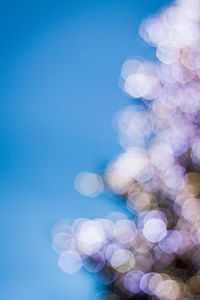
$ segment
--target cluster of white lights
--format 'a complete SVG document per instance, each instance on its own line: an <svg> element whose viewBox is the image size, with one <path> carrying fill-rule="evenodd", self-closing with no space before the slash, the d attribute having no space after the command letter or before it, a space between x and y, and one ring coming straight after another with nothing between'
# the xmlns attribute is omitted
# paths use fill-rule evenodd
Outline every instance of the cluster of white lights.
<svg viewBox="0 0 200 300"><path fill-rule="evenodd" d="M104 219L77 219L72 224L66 221L58 222L53 229L52 247L60 255L58 265L65 273L73 273L79 270L82 266L90 272L97 273L105 285L113 284L113 292L103 292L110 295L111 299L125 299L146 294L153 299L169 300L190 299L199 299L200 291L200 133L200 0L177 0L173 5L164 9L161 13L144 21L140 29L140 34L145 41L156 48L157 62L149 62L130 59L124 63L121 73L123 90L133 98L141 98L141 105L133 104L117 114L114 120L114 124L119 134L119 141L124 151L108 165L105 171L104 178L97 174L85 172L78 175L75 182L76 189L85 196L95 197L106 188L124 197L129 211L137 216L131 219L122 214L112 215Z"/></svg>

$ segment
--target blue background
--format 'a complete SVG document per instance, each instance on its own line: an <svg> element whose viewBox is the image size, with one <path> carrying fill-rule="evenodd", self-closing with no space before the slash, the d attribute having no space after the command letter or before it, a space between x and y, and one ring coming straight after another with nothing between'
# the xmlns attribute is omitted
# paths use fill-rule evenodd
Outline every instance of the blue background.
<svg viewBox="0 0 200 300"><path fill-rule="evenodd" d="M72 299L93 300L99 287L91 275L83 271L73 275L67 275L58 268L57 263L58 256L52 251L50 233L55 221L66 218L106 216L110 211L122 211L123 209L117 201L103 195L95 199L87 198L78 194L74 187L74 179L80 171L95 171L104 168L111 158L121 151L117 141L117 134L112 127L111 121L115 112L129 104L131 100L119 90L118 83L120 69L124 61L132 56L143 56L147 59L154 59L154 50L150 48L139 38L138 31L139 25L143 19L159 10L168 1L154 0L131 0L75 1L1 0L0 5L0 136L0 248L0 300L65 300Z"/></svg>

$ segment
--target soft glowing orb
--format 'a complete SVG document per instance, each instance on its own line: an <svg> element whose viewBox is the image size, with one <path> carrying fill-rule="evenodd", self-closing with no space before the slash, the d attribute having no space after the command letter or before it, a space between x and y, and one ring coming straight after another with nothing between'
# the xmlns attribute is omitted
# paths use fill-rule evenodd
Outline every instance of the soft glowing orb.
<svg viewBox="0 0 200 300"><path fill-rule="evenodd" d="M154 243L156 243L162 240L166 235L167 234L166 225L163 220L159 219L150 219L144 224L143 233L144 237L148 240Z"/></svg>

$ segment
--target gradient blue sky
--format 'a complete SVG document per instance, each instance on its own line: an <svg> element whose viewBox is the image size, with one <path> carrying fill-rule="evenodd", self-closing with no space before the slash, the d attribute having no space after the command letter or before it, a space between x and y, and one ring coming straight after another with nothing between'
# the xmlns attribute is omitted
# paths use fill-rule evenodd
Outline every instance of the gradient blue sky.
<svg viewBox="0 0 200 300"><path fill-rule="evenodd" d="M57 255L52 251L50 234L53 223L58 220L68 218L106 216L109 212L123 210L119 203L104 196L92 199L79 195L74 188L74 179L80 171L95 171L103 168L110 159L120 151L116 133L112 127L111 122L114 113L132 101L119 90L118 81L121 66L126 59L132 56L143 56L147 59L154 59L154 50L150 48L139 38L138 29L140 22L169 2L162 0L104 0L44 1L1 0L0 5L0 117L0 234L1 238L0 273L0 300L69 300L73 299L94 300L98 287L94 277L82 270L74 275L66 275L57 266Z"/></svg>

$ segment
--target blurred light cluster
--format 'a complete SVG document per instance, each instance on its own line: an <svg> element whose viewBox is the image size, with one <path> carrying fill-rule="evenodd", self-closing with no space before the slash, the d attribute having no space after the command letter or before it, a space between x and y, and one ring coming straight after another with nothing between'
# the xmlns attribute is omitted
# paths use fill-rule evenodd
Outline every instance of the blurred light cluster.
<svg viewBox="0 0 200 300"><path fill-rule="evenodd" d="M173 300L200 299L200 112L200 0L178 0L171 6L164 9L161 13L144 21L141 26L140 33L143 39L156 48L156 54L159 62L149 62L130 59L124 63L121 73L123 90L133 98L141 98L141 104L132 105L117 114L113 122L119 133L119 141L123 149L122 153L112 160L106 169L104 179L99 175L88 173L82 173L76 178L75 186L84 195L95 197L104 190L105 186L114 193L120 195L125 199L128 210L134 214L132 220L123 214L111 214L107 219L78 219L71 223L65 221L57 223L53 230L53 238L52 247L60 255L58 264L65 273L73 273L79 270L82 266L88 271L99 274L98 278L106 285L112 284L112 292L108 299L128 299L148 295L149 299Z"/></svg>

